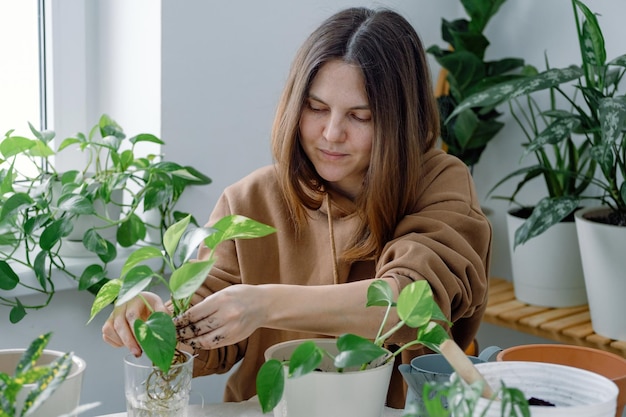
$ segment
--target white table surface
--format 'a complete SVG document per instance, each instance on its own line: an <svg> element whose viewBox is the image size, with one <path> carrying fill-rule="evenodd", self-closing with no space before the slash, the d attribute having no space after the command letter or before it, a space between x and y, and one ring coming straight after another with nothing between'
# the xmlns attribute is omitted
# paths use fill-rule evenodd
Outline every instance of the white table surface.
<svg viewBox="0 0 626 417"><path fill-rule="evenodd" d="M238 403L210 403L202 405L189 405L188 417L273 417L272 413L263 414L255 396L253 399ZM382 417L401 417L404 410L385 408ZM126 411L121 413L111 414L99 417L127 417Z"/></svg>

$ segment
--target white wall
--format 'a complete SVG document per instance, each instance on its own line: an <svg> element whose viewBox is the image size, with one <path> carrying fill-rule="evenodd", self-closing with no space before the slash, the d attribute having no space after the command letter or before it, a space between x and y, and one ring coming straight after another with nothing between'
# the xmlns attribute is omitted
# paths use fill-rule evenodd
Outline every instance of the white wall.
<svg viewBox="0 0 626 417"><path fill-rule="evenodd" d="M329 0L214 1L136 0L110 0L86 3L87 92L87 127L94 123L101 112L110 113L130 135L144 131L161 135L167 143L165 150L167 159L194 166L213 178L214 184L187 194L180 208L191 212L201 221L205 220L222 189L257 167L270 163L269 138L274 109L295 50L309 33L323 18L344 7L355 5L387 5L401 12L415 25L427 47L435 43L442 45L439 28L441 16L451 20L465 15L458 0L408 0L368 1ZM92 297L88 294L65 291L58 294L51 307L31 314L19 325L8 324L8 310L0 307L0 348L23 346L40 333L50 330L55 332L50 346L62 350L73 350L88 361L83 402L106 401L93 413L102 414L124 410L122 367L123 350L111 348L101 340L100 329L106 313L85 328ZM492 44L488 51L489 57L521 56L542 69L544 50L548 52L553 67L579 62L570 2L566 0L509 0L486 30ZM510 123L489 147L474 172L479 195L484 195L494 183L518 163L521 138ZM589 4L604 16L599 19L605 31L609 58L623 51L621 21L626 14L626 3L622 0L595 0ZM492 273L510 278L504 216L508 205L492 200L485 200L484 205L494 209L494 254ZM194 388L210 401L221 399L223 377L211 376L194 381ZM433 74L437 74L438 66L431 60ZM482 346L495 343L486 338Z"/></svg>

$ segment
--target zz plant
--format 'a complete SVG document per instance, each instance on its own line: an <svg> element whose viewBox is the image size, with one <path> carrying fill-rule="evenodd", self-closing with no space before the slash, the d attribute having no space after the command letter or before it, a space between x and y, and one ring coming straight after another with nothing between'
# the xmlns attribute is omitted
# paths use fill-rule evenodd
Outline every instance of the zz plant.
<svg viewBox="0 0 626 417"><path fill-rule="evenodd" d="M316 345L313 341L305 341L295 349L289 360L283 361L272 359L265 362L258 372L256 381L257 391L262 410L265 413L274 409L283 396L285 381L285 367L288 378L300 377L316 370L324 356L333 358L337 372L342 372L345 368L358 367L362 370L375 360L385 357L383 363L391 361L404 350L420 343L436 352L443 341L449 339L448 333L437 321L451 325L434 300L431 288L427 281L415 281L401 291L396 302L393 298L391 287L383 280L375 280L369 286L367 296L367 306L379 306L387 309L376 337L373 341L354 334L344 334L337 339L338 355L333 357L330 353ZM416 339L405 344L392 354L383 347L385 341L403 326L417 328ZM383 332L392 308L396 309L400 321L389 330Z"/></svg>

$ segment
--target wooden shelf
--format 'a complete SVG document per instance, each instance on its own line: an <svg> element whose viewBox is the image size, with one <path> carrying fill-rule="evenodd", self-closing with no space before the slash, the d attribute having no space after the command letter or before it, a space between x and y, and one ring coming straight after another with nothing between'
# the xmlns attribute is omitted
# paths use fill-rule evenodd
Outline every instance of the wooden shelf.
<svg viewBox="0 0 626 417"><path fill-rule="evenodd" d="M613 340L596 334L592 328L588 305L576 307L562 308L553 308L530 305L516 299L513 284L506 280L499 278L491 278L489 286L489 300L483 321L491 324L508 328L563 343L597 348L626 357L626 341Z"/></svg>

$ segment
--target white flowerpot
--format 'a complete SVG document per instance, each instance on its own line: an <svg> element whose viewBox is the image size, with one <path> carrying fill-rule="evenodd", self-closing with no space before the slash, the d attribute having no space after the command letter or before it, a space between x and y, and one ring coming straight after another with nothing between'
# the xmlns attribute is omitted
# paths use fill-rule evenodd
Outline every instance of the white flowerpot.
<svg viewBox="0 0 626 417"><path fill-rule="evenodd" d="M626 228L604 224L587 219L585 216L603 209L595 208L584 208L575 213L576 222L579 238L579 244L588 296L592 326L595 332L610 339L626 340L626 321L623 317L626 313L626 304L624 300L626 293Z"/></svg>
<svg viewBox="0 0 626 417"><path fill-rule="evenodd" d="M530 408L532 417L615 417L618 391L617 385L609 379L593 372L569 366L547 363L520 361L506 361L481 363L476 366L492 388L497 391L502 382L508 387L520 389L527 399L534 397L552 403L555 407L531 405ZM493 402L484 398L479 398L472 417L498 417L502 416L499 402ZM458 401L460 398L453 398L449 401ZM457 378L456 374L452 374L451 378Z"/></svg>
<svg viewBox="0 0 626 417"><path fill-rule="evenodd" d="M363 370L347 370L342 373L323 370L332 368L332 363L328 357L320 366L321 370L296 378L286 378L283 398L274 410L274 417L318 417L341 416L380 417L383 412L394 362L393 360L381 366ZM304 341L296 340L281 343L268 348L265 354L266 360L271 359L285 360L289 358L294 349ZM336 339L313 339L319 346L334 355L337 354Z"/></svg>
<svg viewBox="0 0 626 417"><path fill-rule="evenodd" d="M74 355L72 368L66 379L57 389L39 408L29 415L31 417L48 417L59 416L68 413L76 408L80 402L80 396L82 388L82 380L86 365L84 360ZM12 376L21 357L26 349L4 349L0 351L0 372L5 373ZM47 365L66 353L62 352L45 349L37 362L37 365ZM17 411L16 415L20 415L23 404L28 394L35 386L35 384L24 385L17 398Z"/></svg>
<svg viewBox="0 0 626 417"><path fill-rule="evenodd" d="M561 222L554 225L546 231L514 249L514 240L515 230L521 226L525 219L514 215L510 211L507 215L507 224L512 266L513 281L516 298L524 302L535 305L549 307L569 307L587 304L587 296L579 249L575 222Z"/></svg>

